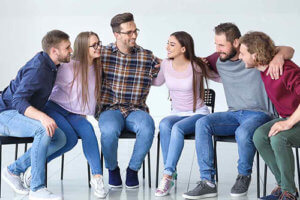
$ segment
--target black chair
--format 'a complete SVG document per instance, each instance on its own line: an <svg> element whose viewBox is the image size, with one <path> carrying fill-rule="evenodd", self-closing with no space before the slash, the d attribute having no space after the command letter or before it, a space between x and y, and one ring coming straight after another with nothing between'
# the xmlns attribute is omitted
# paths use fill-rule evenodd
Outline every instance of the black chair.
<svg viewBox="0 0 300 200"><path fill-rule="evenodd" d="M2 168L2 145L9 145L14 144L16 145L15 152L15 160L17 159L18 155L18 144L25 144L25 152L27 149L27 143L31 143L33 142L33 138L29 137L23 138L14 137L6 136L2 136L1 134L0 139L0 198L1 196L1 192Z"/></svg>
<svg viewBox="0 0 300 200"><path fill-rule="evenodd" d="M215 91L211 89L205 89L205 92L204 101L206 105L207 106L211 107L211 111L212 113L214 112L215 102ZM160 147L160 133L158 133L157 140L157 153L156 170L156 188L158 187L159 171L159 165ZM184 137L185 140L194 140L195 138L195 134L189 134Z"/></svg>
<svg viewBox="0 0 300 200"><path fill-rule="evenodd" d="M119 138L122 139L134 139L136 138L136 134L132 132L128 131L124 131L120 134ZM148 156L148 183L150 189L151 187L151 168L150 155L150 151L149 149ZM145 161L143 161L143 166L142 164L143 170L143 179L145 179ZM102 148L101 150L101 166L103 170L103 157Z"/></svg>
<svg viewBox="0 0 300 200"><path fill-rule="evenodd" d="M299 160L299 156L298 147L294 147L296 152L296 162L297 166L298 184L298 188L300 188L300 171ZM264 172L264 179L263 192L263 196L266 196L267 182L267 168L268 168L266 164L265 163Z"/></svg>
<svg viewBox="0 0 300 200"><path fill-rule="evenodd" d="M62 154L61 159L62 159L61 162L61 180L63 180L64 172L64 154ZM88 177L88 187L91 188L90 182L91 178L90 171L90 166L88 162L87 163ZM79 136L78 139L81 139Z"/></svg>
<svg viewBox="0 0 300 200"><path fill-rule="evenodd" d="M218 176L217 159L217 142L227 142L234 143L236 142L235 137L234 135L230 136L215 136L213 137L214 141L214 160L216 172L216 182L218 182ZM256 154L257 160L257 198L261 197L260 196L260 182L259 177L260 179L259 162L259 154L257 150Z"/></svg>

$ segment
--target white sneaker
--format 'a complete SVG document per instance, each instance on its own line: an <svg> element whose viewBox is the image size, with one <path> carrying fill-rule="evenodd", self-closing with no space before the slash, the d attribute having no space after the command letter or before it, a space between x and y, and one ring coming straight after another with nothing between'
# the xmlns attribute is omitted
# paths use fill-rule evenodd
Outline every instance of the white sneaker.
<svg viewBox="0 0 300 200"><path fill-rule="evenodd" d="M23 181L24 187L29 189L30 188L31 178L31 167L28 167L23 176Z"/></svg>
<svg viewBox="0 0 300 200"><path fill-rule="evenodd" d="M51 192L45 187L44 187L40 189L39 189L36 191L35 192L30 190L29 195L29 200L62 200L62 198L60 196L56 195Z"/></svg>
<svg viewBox="0 0 300 200"><path fill-rule="evenodd" d="M100 198L105 198L107 194L107 193L104 187L103 178L101 177L95 178L93 176L90 182L91 185L94 190L94 195Z"/></svg>
<svg viewBox="0 0 300 200"><path fill-rule="evenodd" d="M2 175L3 179L16 193L20 194L25 195L29 193L29 190L26 188L24 188L23 183L20 177L20 176L15 175L9 172L8 168L6 166L2 171Z"/></svg>

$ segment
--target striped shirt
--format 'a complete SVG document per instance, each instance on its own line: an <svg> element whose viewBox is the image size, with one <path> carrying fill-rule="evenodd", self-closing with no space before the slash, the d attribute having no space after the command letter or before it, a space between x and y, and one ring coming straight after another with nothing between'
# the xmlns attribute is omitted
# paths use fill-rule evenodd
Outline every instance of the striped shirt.
<svg viewBox="0 0 300 200"><path fill-rule="evenodd" d="M101 49L101 56L103 68L103 79L101 101L101 105L98 106L96 116L99 117L100 113L107 110L120 110L123 116L127 118L131 111L141 110L149 112L148 106L146 104L146 99L149 93L150 87L152 82L152 78L156 77L159 70L155 67L159 62L152 52L136 45L129 54L124 54L117 48L116 44L112 43L107 46L103 46Z"/></svg>

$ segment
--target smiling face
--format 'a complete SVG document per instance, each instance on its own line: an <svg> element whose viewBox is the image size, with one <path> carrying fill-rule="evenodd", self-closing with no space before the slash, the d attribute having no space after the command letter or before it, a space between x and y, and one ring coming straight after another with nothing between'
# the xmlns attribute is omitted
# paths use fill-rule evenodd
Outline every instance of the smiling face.
<svg viewBox="0 0 300 200"><path fill-rule="evenodd" d="M56 53L57 61L60 63L66 63L70 62L71 53L73 52L72 47L71 49L71 44L69 40L65 40L61 41L58 45L57 48L53 47L54 49L55 55Z"/></svg>
<svg viewBox="0 0 300 200"><path fill-rule="evenodd" d="M182 47L178 40L177 40L175 36L170 36L166 47L167 53L168 58L173 59L184 54L185 50L186 50L185 47Z"/></svg>
<svg viewBox="0 0 300 200"><path fill-rule="evenodd" d="M225 34L221 34L217 35L216 33L215 38L216 51L219 53L220 57L221 62L222 61L226 61L231 59L237 56L237 47L238 45L230 43L232 42L227 41ZM236 43L236 42L237 41L233 42Z"/></svg>
<svg viewBox="0 0 300 200"><path fill-rule="evenodd" d="M246 65L246 68L252 68L256 67L255 60L255 54L250 54L248 51L248 49L246 45L242 44L241 43L240 50L239 59L242 59Z"/></svg>
<svg viewBox="0 0 300 200"><path fill-rule="evenodd" d="M129 49L135 46L136 45L136 41L138 34L138 30L134 21L129 21L131 22L128 22L120 24L120 32L116 32L114 33L118 44L122 45L122 48L127 49Z"/></svg>
<svg viewBox="0 0 300 200"><path fill-rule="evenodd" d="M100 43L101 43L96 35L91 35L89 38L89 51L88 55L90 60L92 60L96 58L99 58L100 56Z"/></svg>

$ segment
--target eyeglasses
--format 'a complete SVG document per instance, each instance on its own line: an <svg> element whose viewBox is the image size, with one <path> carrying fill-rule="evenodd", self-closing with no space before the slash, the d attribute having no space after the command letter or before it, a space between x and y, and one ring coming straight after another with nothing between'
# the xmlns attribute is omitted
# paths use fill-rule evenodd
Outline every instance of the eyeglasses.
<svg viewBox="0 0 300 200"><path fill-rule="evenodd" d="M140 31L139 29L135 29L134 31L122 32L121 31L117 33L125 34L129 36L130 37L134 34L138 35Z"/></svg>
<svg viewBox="0 0 300 200"><path fill-rule="evenodd" d="M98 42L88 47L93 47L95 51L96 49L97 51L98 47L101 47L102 46L102 42L100 41L98 41Z"/></svg>

